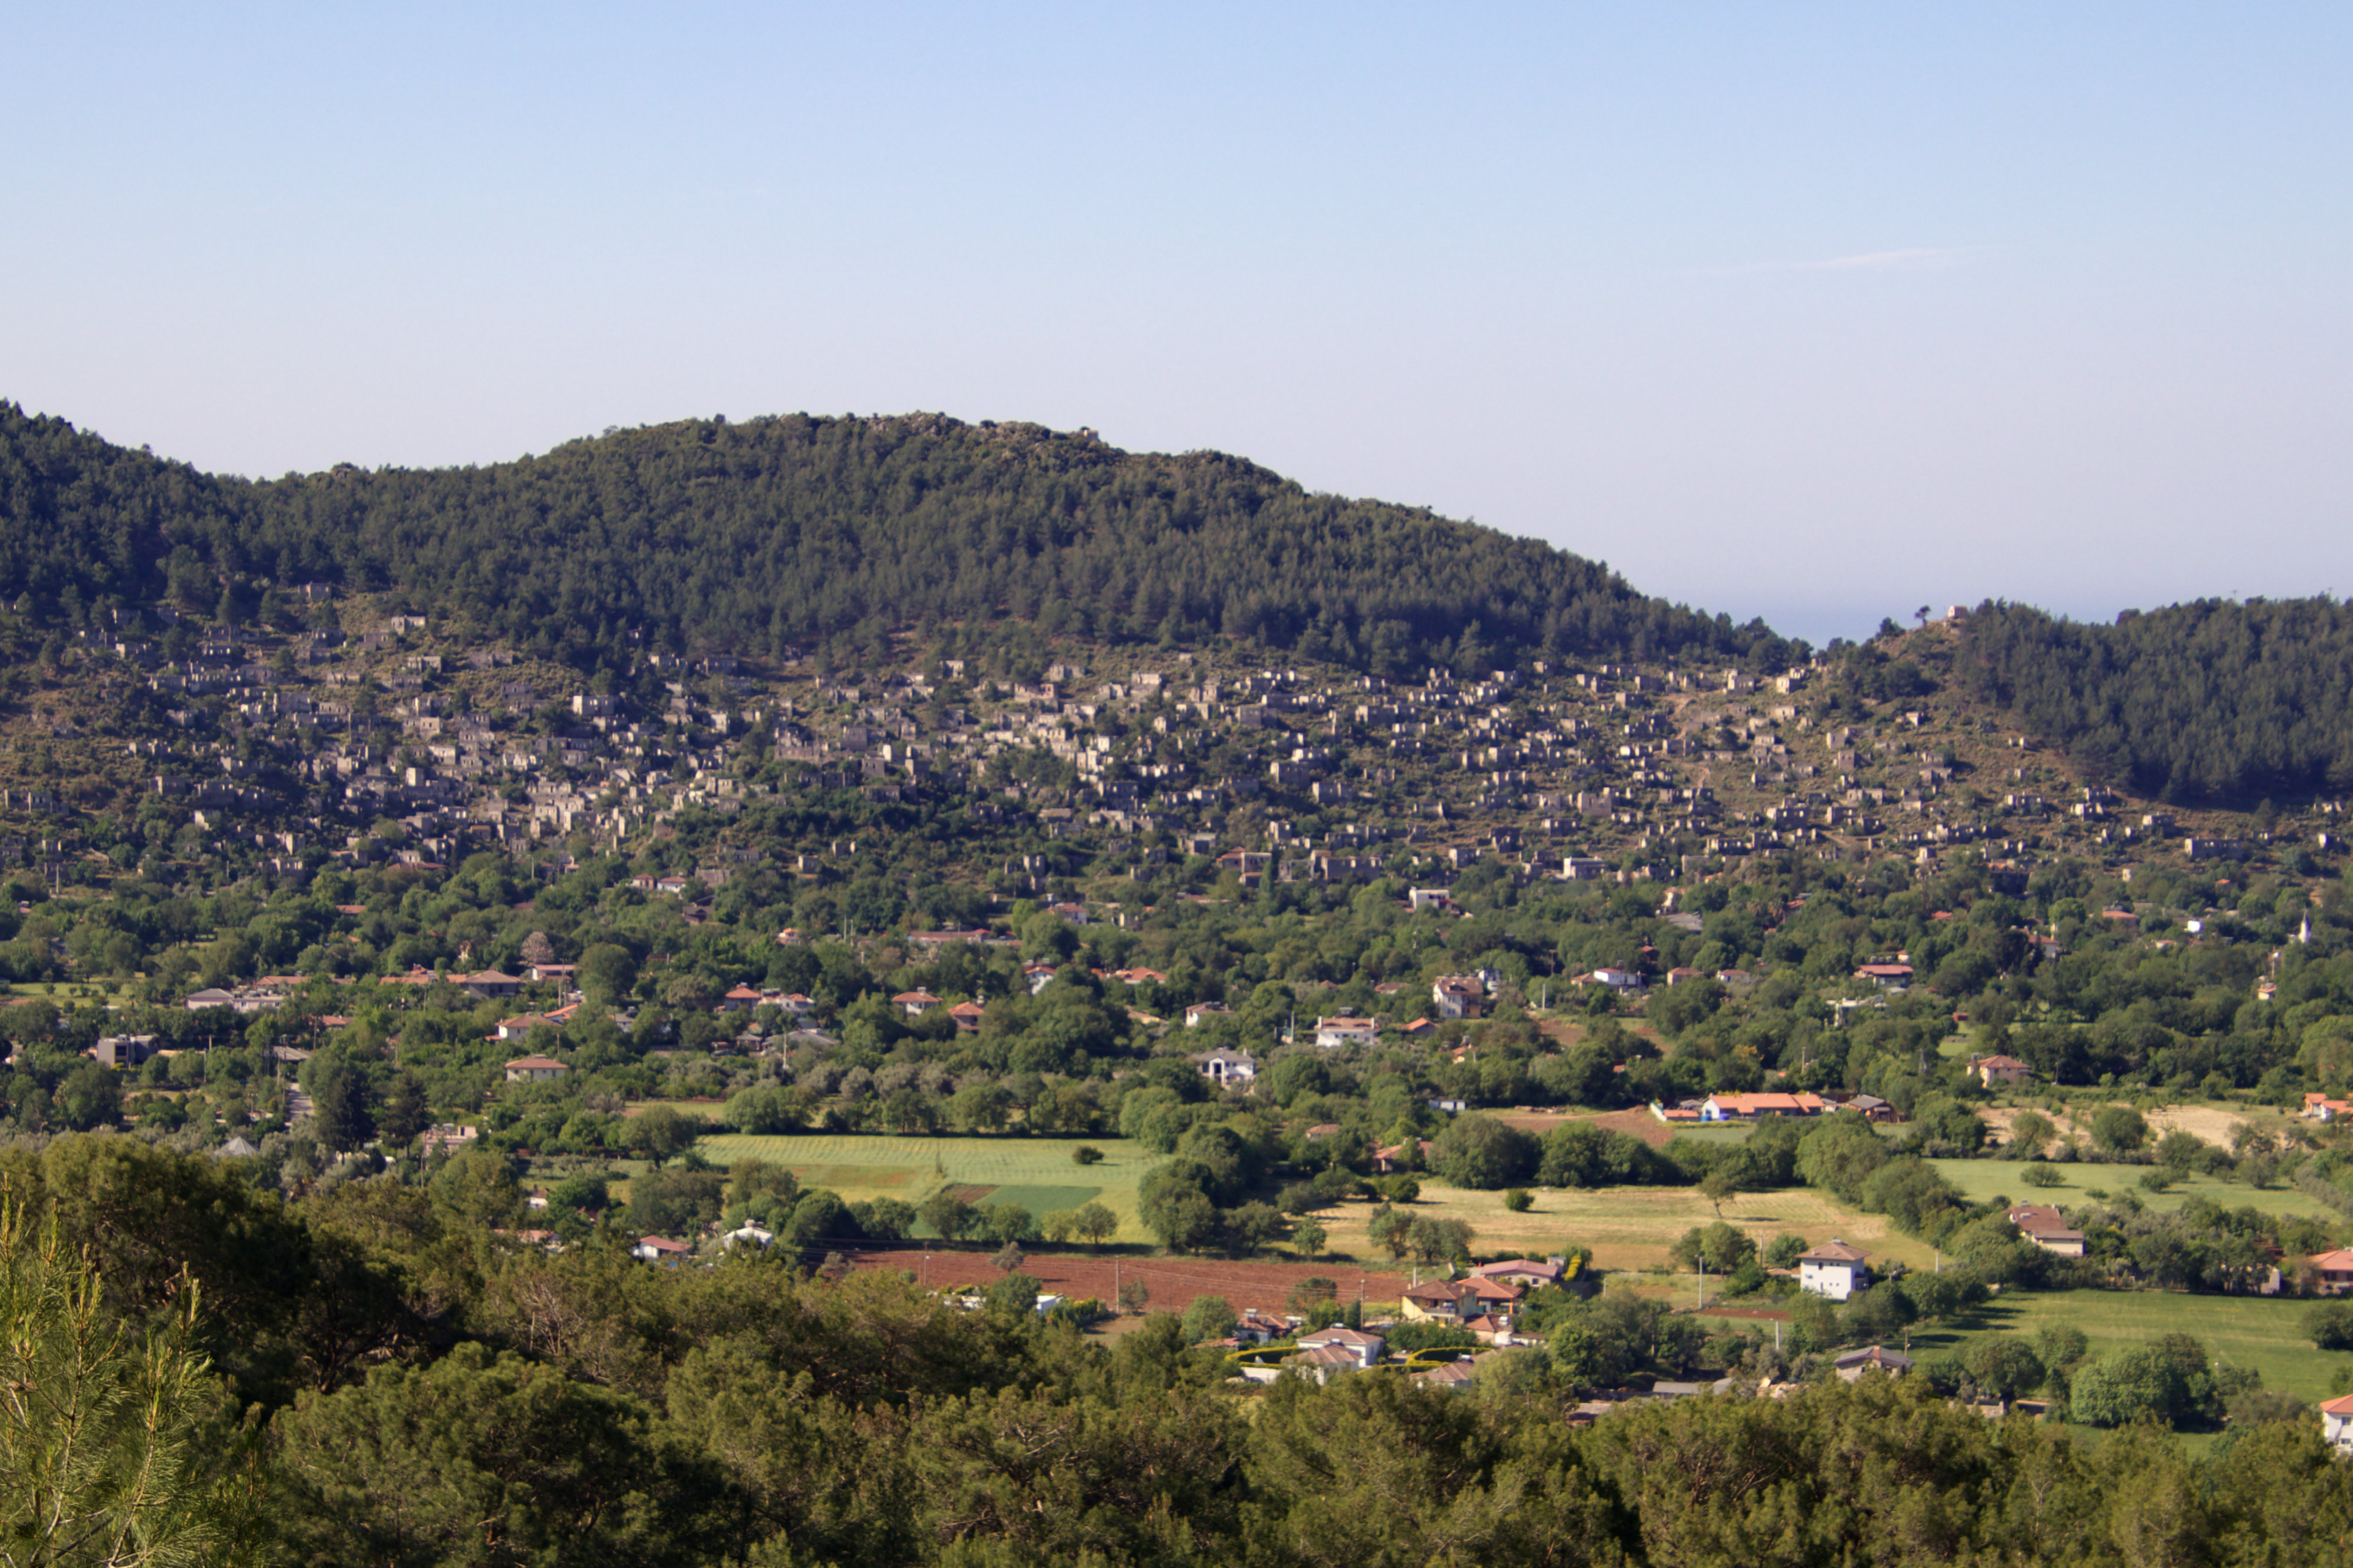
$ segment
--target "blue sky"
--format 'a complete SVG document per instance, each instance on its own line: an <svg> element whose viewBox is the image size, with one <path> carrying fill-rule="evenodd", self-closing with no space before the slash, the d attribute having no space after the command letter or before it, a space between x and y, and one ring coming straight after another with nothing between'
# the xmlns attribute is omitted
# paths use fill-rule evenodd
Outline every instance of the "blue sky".
<svg viewBox="0 0 2353 1568"><path fill-rule="evenodd" d="M2352 11L2341 5L2198 6L2135 5L847 6L69 6L13 15L0 64L0 396L218 471L499 461L607 426L715 413L909 411L1093 426L1121 447L1241 452L1315 489L1425 504L1607 560L1642 588L1821 640L1930 605L2007 596L2086 616L2206 595L2353 593Z"/></svg>

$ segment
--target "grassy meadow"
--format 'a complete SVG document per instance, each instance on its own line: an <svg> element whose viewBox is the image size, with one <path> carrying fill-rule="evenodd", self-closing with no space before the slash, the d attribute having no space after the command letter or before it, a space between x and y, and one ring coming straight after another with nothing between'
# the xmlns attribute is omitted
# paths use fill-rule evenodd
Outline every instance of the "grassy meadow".
<svg viewBox="0 0 2353 1568"><path fill-rule="evenodd" d="M2077 1290L2047 1292L2010 1292L1989 1305L1968 1323L1913 1333L1915 1353L1966 1355L1971 1344L1994 1334L2017 1333L2031 1337L2047 1323L2063 1323L2085 1333L2094 1352L2149 1342L2170 1331L2192 1335L2222 1364L2252 1367L2262 1374L2263 1384L2316 1402L2331 1396L2332 1381L2340 1368L2353 1369L2353 1352L2317 1351L2301 1325L2313 1303L2305 1300L2151 1291Z"/></svg>
<svg viewBox="0 0 2353 1568"><path fill-rule="evenodd" d="M973 1203L1016 1202L1038 1214L1099 1201L1121 1218L1116 1242L1139 1243L1151 1240L1137 1214L1137 1189L1147 1171L1162 1158L1134 1141L1113 1139L1018 1139L830 1134L762 1136L729 1133L705 1136L696 1145L702 1157L720 1166L753 1157L790 1167L804 1185L828 1188L850 1203L886 1197L914 1205L946 1188ZM1090 1167L1074 1163L1071 1152L1083 1143L1101 1150L1104 1159Z"/></svg>
<svg viewBox="0 0 2353 1568"><path fill-rule="evenodd" d="M1689 1228L1715 1222L1718 1213L1695 1188L1644 1186L1578 1190L1533 1189L1531 1210L1515 1214L1504 1207L1503 1193L1460 1190L1426 1176L1413 1213L1466 1221L1475 1232L1474 1250L1488 1256L1524 1252L1542 1256L1574 1242L1591 1247L1597 1267L1620 1272L1664 1269L1672 1242ZM1934 1264L1934 1249L1894 1230L1883 1216L1862 1214L1821 1193L1797 1188L1742 1195L1725 1204L1721 1217L1751 1236L1761 1248L1782 1233L1818 1242L1837 1237L1874 1255L1924 1267ZM1334 1249L1362 1258L1377 1256L1366 1230L1377 1205L1352 1201L1319 1214Z"/></svg>
<svg viewBox="0 0 2353 1568"><path fill-rule="evenodd" d="M2138 1186L2141 1178L2157 1166L2085 1163L2051 1165L2063 1180L2060 1185L2036 1188L2024 1183L2021 1164L2007 1161L1937 1160L1929 1163L1974 1204L2004 1194L2014 1203L2034 1203L2069 1208L2098 1201L2089 1194L2094 1188L2115 1195L2129 1190L2148 1209L2168 1212L2179 1208L2193 1194L2230 1209L2252 1207L2263 1214L2299 1214L2321 1211L2326 1205L2293 1186L2277 1186L2258 1190L2244 1183L2199 1175L2175 1182L2165 1193L2151 1193Z"/></svg>

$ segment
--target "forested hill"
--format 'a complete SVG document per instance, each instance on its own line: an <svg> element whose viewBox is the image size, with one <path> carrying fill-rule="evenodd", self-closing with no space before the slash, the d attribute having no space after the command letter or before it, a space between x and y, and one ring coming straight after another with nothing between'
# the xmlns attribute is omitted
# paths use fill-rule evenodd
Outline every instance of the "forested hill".
<svg viewBox="0 0 2353 1568"><path fill-rule="evenodd" d="M2144 794L2180 802L2251 805L2263 796L2294 797L2353 789L2353 612L2329 598L2279 601L2203 600L2145 614L2128 613L2113 625L2074 623L2014 605L1988 605L1966 618L1956 666L1965 689L2009 710L2021 724L2066 747L2077 763Z"/></svg>
<svg viewBox="0 0 2353 1568"><path fill-rule="evenodd" d="M1401 506L1321 495L1224 454L1140 455L1031 425L968 425L941 416L702 420L607 433L513 463L448 470L338 468L263 483L206 475L0 403L0 592L74 621L104 604L172 596L192 610L307 581L406 597L412 609L582 667L621 660L632 647L765 657L835 639L850 653L897 629L1018 625L1110 640L1225 634L1391 673L1432 661L1476 668L1545 652L1640 659L1687 651L1778 663L1794 652L1757 623L1743 629L1637 593L1604 566L1531 541Z"/></svg>

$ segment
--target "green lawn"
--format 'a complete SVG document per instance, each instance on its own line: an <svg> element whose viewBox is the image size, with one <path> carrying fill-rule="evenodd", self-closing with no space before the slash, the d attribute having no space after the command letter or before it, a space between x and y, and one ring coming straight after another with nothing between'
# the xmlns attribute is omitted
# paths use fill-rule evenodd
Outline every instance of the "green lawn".
<svg viewBox="0 0 2353 1568"><path fill-rule="evenodd" d="M1113 1240L1134 1243L1150 1239L1138 1215L1137 1189L1145 1173L1162 1158L1139 1142L1120 1139L905 1138L885 1135L817 1134L788 1136L716 1134L702 1138L696 1148L710 1162L722 1166L750 1156L789 1166L806 1185L826 1187L850 1203L889 1196L913 1205L944 1189L960 1189L969 1202L1017 1202L1036 1214L1099 1201L1121 1218L1121 1228ZM1088 1167L1074 1163L1071 1153L1083 1143L1103 1151L1103 1160Z"/></svg>
<svg viewBox="0 0 2353 1568"><path fill-rule="evenodd" d="M2061 1186L2033 1187L2023 1182L2023 1165L2014 1162L1978 1160L1936 1160L1930 1163L1973 1203L1982 1203L1997 1195L2006 1195L2014 1203L2034 1203L2071 1207L2095 1202L2086 1189L2098 1188L2114 1194L2128 1190L2148 1208L2168 1212L2178 1208L2193 1194L2232 1210L2248 1205L2264 1214L2299 1214L2323 1211L2326 1205L2292 1186L2255 1190L2245 1184L2198 1176L2177 1182L2166 1193L2153 1194L2139 1188L2140 1178L2156 1166L2082 1163L2051 1166L2063 1177Z"/></svg>
<svg viewBox="0 0 2353 1568"><path fill-rule="evenodd" d="M1913 1332L1914 1353L1966 1355L1968 1346L1990 1334L2019 1333L2030 1338L2047 1322L2064 1322L2085 1333L2094 1352L2151 1342L2170 1331L2193 1335L2221 1363L2250 1366L2262 1373L2264 1387L2283 1389L2312 1402L2330 1397L2330 1380L2340 1366L2353 1367L2353 1352L2318 1352L2301 1326L2313 1303L2295 1299L2202 1295L2153 1291L2079 1290L2056 1292L2010 1292L1987 1306L1973 1322Z"/></svg>
<svg viewBox="0 0 2353 1568"><path fill-rule="evenodd" d="M56 1002L61 1009L69 1008L79 1001L96 1001L111 1005L121 1005L130 996L130 983L118 984L100 981L66 981L40 983L13 983L6 987L7 993L17 996L44 998Z"/></svg>
<svg viewBox="0 0 2353 1568"><path fill-rule="evenodd" d="M1756 1124L1751 1122L1691 1124L1676 1127L1674 1136L1687 1137L1703 1143L1735 1143L1746 1142L1754 1132Z"/></svg>

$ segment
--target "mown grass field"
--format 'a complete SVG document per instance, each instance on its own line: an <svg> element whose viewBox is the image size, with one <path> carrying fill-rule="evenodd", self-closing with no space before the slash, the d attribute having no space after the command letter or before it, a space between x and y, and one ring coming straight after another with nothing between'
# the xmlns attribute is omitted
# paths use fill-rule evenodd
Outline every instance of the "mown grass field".
<svg viewBox="0 0 2353 1568"><path fill-rule="evenodd" d="M2069 1208L2094 1202L2090 1188L2116 1194L2128 1190L2148 1208L2166 1212L2179 1208L2192 1194L2227 1208L2252 1207L2263 1214L2298 1214L2318 1212L2327 1206L2295 1187L2282 1185L2258 1191L2242 1182L2225 1181L2201 1175L2176 1182L2166 1193L2150 1193L2137 1185L2153 1166L2082 1163L2051 1166L2061 1175L2063 1185L2038 1188L2024 1183L2022 1164L2008 1161L1938 1160L1930 1163L1974 1204L2005 1194L2014 1203L2036 1203Z"/></svg>
<svg viewBox="0 0 2353 1568"><path fill-rule="evenodd" d="M2304 1300L2145 1291L2078 1290L2050 1292L2010 1292L1987 1306L1969 1324L1914 1331L1914 1353L1967 1355L1969 1346L1989 1336L2012 1332L2030 1338L2047 1323L2062 1322L2084 1332L2094 1352L2152 1342L2166 1333L2182 1332L2199 1339L2219 1363L2251 1367L2262 1373L2264 1387L2283 1389L2312 1402L2330 1397L2331 1381L2340 1368L2353 1368L2353 1352L2318 1351L2301 1326L2313 1303Z"/></svg>
<svg viewBox="0 0 2353 1568"><path fill-rule="evenodd" d="M1687 1229L1715 1223L1718 1214L1695 1188L1643 1186L1583 1190L1535 1189L1530 1211L1515 1214L1504 1207L1503 1193L1461 1190L1425 1177L1414 1213L1465 1220L1475 1231L1474 1249L1482 1255L1547 1254L1574 1242L1592 1248L1597 1266L1610 1270L1651 1270L1668 1268L1671 1245ZM1815 1243L1837 1237L1873 1254L1925 1268L1934 1263L1934 1249L1894 1230L1883 1216L1864 1215L1810 1189L1744 1194L1724 1205L1722 1218L1751 1236L1761 1247L1781 1234L1795 1234ZM1354 1201L1319 1214L1335 1249L1362 1259L1377 1256L1366 1231L1376 1205Z"/></svg>
<svg viewBox="0 0 2353 1568"><path fill-rule="evenodd" d="M804 1185L826 1187L850 1203L885 1197L916 1205L945 1187L971 1202L1018 1202L1036 1214L1099 1201L1120 1217L1121 1228L1112 1240L1129 1244L1150 1241L1137 1213L1137 1187L1160 1157L1140 1143L1119 1139L903 1138L883 1135L818 1134L763 1137L733 1133L705 1136L696 1146L704 1158L720 1166L754 1157L792 1168ZM1103 1151L1103 1160L1088 1167L1075 1164L1071 1154L1083 1143Z"/></svg>

